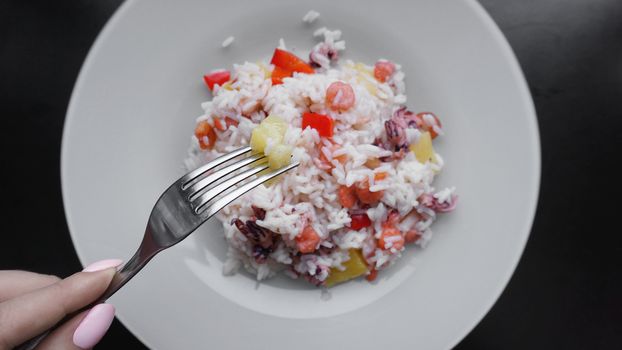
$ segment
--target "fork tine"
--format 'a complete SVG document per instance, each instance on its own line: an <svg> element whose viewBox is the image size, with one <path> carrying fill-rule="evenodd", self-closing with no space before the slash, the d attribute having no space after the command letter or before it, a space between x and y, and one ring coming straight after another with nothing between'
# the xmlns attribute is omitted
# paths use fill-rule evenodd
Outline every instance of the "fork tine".
<svg viewBox="0 0 622 350"><path fill-rule="evenodd" d="M181 178L180 180L182 184L182 189L186 189L190 184L193 181L203 174L212 169L232 159L251 151L251 147L247 146L234 151L217 158L206 164L190 172L186 175Z"/></svg>
<svg viewBox="0 0 622 350"><path fill-rule="evenodd" d="M228 179L219 184L202 194L193 201L191 203L192 207L195 208L195 213L198 213L208 202L212 200L217 196L233 186L250 177L256 174L269 168L269 164L264 164L264 165L252 168Z"/></svg>
<svg viewBox="0 0 622 350"><path fill-rule="evenodd" d="M216 171L187 188L186 192L188 195L188 199L193 200L202 190L206 188L210 185L230 174L240 169L253 163L258 162L266 158L264 154L255 154L251 156Z"/></svg>
<svg viewBox="0 0 622 350"><path fill-rule="evenodd" d="M234 200L259 185L300 165L298 161L285 167L260 176L253 180L228 193L211 205L206 211L201 211L202 207L210 200L205 201L202 205L196 207L195 212L199 214L206 212L208 218L216 214L220 210Z"/></svg>

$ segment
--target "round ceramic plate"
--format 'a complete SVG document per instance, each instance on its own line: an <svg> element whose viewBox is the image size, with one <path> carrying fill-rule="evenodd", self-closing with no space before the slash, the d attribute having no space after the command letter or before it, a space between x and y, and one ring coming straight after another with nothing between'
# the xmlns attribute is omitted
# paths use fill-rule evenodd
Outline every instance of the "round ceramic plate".
<svg viewBox="0 0 622 350"><path fill-rule="evenodd" d="M345 57L370 63L381 57L402 63L406 75L409 105L414 110L432 110L441 117L446 135L434 143L447 165L437 182L438 186L455 185L461 198L457 211L442 217L434 226L435 236L426 250L411 249L375 283L355 281L336 286L327 295L303 282L280 277L259 284L244 272L228 278L221 273L226 247L218 222L209 221L185 241L159 255L111 300L118 308L118 317L142 342L155 349L221 349L225 348L316 349L321 347L359 349L450 348L466 335L491 307L512 274L527 240L536 206L540 169L539 139L535 114L524 78L506 40L482 8L473 0L361 1L201 1L135 0L124 3L97 39L80 74L67 115L62 150L62 184L67 218L76 249L83 264L104 258L130 258L140 241L150 211L159 194L183 173L183 163L201 102L211 98L202 81L202 75L211 69L268 58L280 39L302 51L313 47L313 31L322 26L341 29L347 44ZM322 14L314 24L305 24L300 19L312 8ZM231 34L237 39L225 50L220 43Z"/></svg>

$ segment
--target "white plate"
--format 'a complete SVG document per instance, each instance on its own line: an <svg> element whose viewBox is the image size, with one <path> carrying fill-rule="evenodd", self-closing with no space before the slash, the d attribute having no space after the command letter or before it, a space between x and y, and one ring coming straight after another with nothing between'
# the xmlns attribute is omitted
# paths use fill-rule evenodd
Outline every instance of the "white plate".
<svg viewBox="0 0 622 350"><path fill-rule="evenodd" d="M182 164L201 102L210 98L202 82L202 74L211 69L268 57L282 36L290 46L306 49L313 45L312 29L322 26L342 29L347 44L346 57L372 63L379 57L394 59L405 67L410 108L418 111L433 110L441 117L447 134L436 143L448 166L439 179L441 185L455 184L461 197L459 208L437 222L433 241L426 250L411 250L374 285L361 280L332 288L329 301L303 282L279 278L259 285L245 274L225 277L220 273L225 253L221 230L215 222L209 222L186 241L160 255L112 299L124 324L148 346L158 349L220 349L224 348L317 349L321 347L356 349L450 348L471 330L493 304L510 278L528 237L536 205L540 170L539 138L532 102L515 57L497 27L474 0L364 1L200 1L135 0L125 3L108 23L92 49L78 79L67 116L62 151L62 181L66 212L75 247L83 264L104 258L129 258L140 241L150 209L162 190L183 173ZM318 23L304 25L300 18L312 8L322 13ZM226 50L219 45L231 34L237 38Z"/></svg>

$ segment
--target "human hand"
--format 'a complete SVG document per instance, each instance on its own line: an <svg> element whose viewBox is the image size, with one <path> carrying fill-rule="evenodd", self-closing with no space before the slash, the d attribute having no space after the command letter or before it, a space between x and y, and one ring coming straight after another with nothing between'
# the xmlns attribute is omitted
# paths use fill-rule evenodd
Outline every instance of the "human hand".
<svg viewBox="0 0 622 350"><path fill-rule="evenodd" d="M62 280L55 276L45 275L23 271L0 271L0 350L9 350L40 334L53 326L67 315L95 301L108 287L121 260L104 260L90 265L82 271ZM109 304L100 304L75 316L50 333L36 349L90 349L101 339L108 329L114 318L114 307Z"/></svg>

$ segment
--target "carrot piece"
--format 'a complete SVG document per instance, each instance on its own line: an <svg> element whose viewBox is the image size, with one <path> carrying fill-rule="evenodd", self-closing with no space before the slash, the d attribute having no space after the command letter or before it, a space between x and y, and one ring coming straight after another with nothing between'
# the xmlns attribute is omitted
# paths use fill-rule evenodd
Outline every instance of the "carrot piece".
<svg viewBox="0 0 622 350"><path fill-rule="evenodd" d="M369 204L373 204L379 201L384 195L384 191L378 191L374 192L370 191L369 186L369 179L364 180L359 182L354 186L356 194L358 198L362 203Z"/></svg>
<svg viewBox="0 0 622 350"><path fill-rule="evenodd" d="M348 187L343 185L341 185L338 190L338 198L341 205L345 208L351 208L355 205L357 200L354 189L352 187Z"/></svg>
<svg viewBox="0 0 622 350"><path fill-rule="evenodd" d="M320 149L319 159L320 161L323 165L322 169L324 169L330 173L330 172L334 167L334 165L329 160L325 154ZM347 161L347 155L343 154L332 158L335 159L340 163L343 164ZM329 147L331 153L333 153L339 149L342 148L337 144L331 144L333 145Z"/></svg>
<svg viewBox="0 0 622 350"><path fill-rule="evenodd" d="M372 268L367 276L365 277L367 281L371 282L375 280L377 278L378 272L379 271L374 268Z"/></svg>
<svg viewBox="0 0 622 350"><path fill-rule="evenodd" d="M381 181L387 178L388 174L387 172L382 172L382 171L374 174L374 180L377 181Z"/></svg>
<svg viewBox="0 0 622 350"><path fill-rule="evenodd" d="M195 129L195 136L198 140L200 148L204 150L213 148L217 138L216 134L213 127L205 120L198 123Z"/></svg>
<svg viewBox="0 0 622 350"><path fill-rule="evenodd" d="M230 126L236 126L236 128L239 124L239 121L238 121L234 119L229 117L225 117L225 122L227 130Z"/></svg>
<svg viewBox="0 0 622 350"><path fill-rule="evenodd" d="M320 237L311 225L306 225L300 234L295 238L297 245L299 251L304 254L311 253L315 250L317 245L320 241Z"/></svg>
<svg viewBox="0 0 622 350"><path fill-rule="evenodd" d="M438 133L434 130L434 126L437 126L438 128L442 128L442 124L440 120L434 113L430 112L421 112L416 115L416 120L419 128L426 131L430 131L430 136L434 139L438 137ZM430 122L427 121L428 118L425 118L426 115L430 115L432 117L432 121Z"/></svg>
<svg viewBox="0 0 622 350"><path fill-rule="evenodd" d="M378 240L378 247L384 250L388 250L394 248L397 250L401 250L404 246L404 238L399 230L393 226L385 225L382 230L381 236Z"/></svg>
<svg viewBox="0 0 622 350"><path fill-rule="evenodd" d="M417 230L413 229L410 230L406 232L404 237L406 243L413 243L417 241L421 236L419 232Z"/></svg>
<svg viewBox="0 0 622 350"><path fill-rule="evenodd" d="M221 118L215 117L213 119L214 126L217 130L224 131L226 130L226 128L222 123L220 119Z"/></svg>

